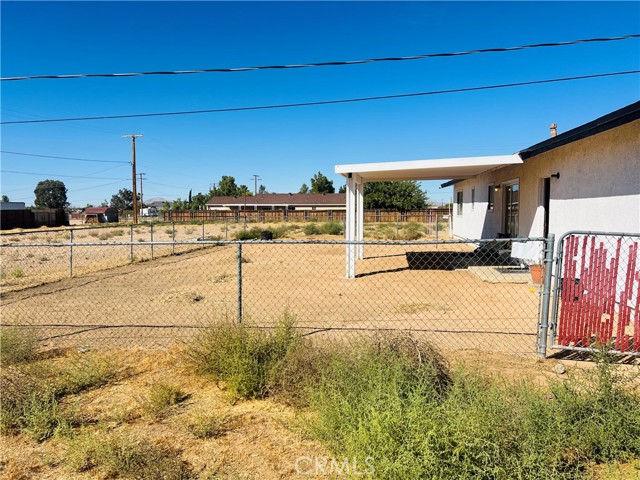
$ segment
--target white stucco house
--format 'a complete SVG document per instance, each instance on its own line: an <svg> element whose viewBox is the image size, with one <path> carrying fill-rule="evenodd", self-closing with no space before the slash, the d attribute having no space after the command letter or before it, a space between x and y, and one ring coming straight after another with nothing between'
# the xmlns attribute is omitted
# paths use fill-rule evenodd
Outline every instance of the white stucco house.
<svg viewBox="0 0 640 480"><path fill-rule="evenodd" d="M640 233L640 101L628 106L518 152L521 162L502 166L470 177L453 179L442 186L454 185L454 205L453 234L460 238L539 237L554 233L557 237L568 231L577 230Z"/></svg>
<svg viewBox="0 0 640 480"><path fill-rule="evenodd" d="M450 180L441 186L454 186L453 236L463 239L487 239L501 237L544 237L553 232L558 240L563 233L574 230L632 233L640 232L640 102L636 102L564 133L552 137L511 155L418 160L336 165L335 172L346 178L346 241L362 243L364 236L364 183L369 182L413 180ZM346 270L348 279L355 277L355 260L363 258L363 245L348 244L346 248Z"/></svg>

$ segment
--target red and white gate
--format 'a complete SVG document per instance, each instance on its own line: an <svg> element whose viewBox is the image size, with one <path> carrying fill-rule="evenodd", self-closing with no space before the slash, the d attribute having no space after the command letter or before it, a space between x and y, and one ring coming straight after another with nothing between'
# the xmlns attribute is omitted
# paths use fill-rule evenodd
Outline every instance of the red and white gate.
<svg viewBox="0 0 640 480"><path fill-rule="evenodd" d="M640 263L638 259L639 234L623 234L570 232L559 239L558 262L556 272L555 301L551 326L552 348L579 350L590 349L604 345L613 352L635 355L640 355Z"/></svg>

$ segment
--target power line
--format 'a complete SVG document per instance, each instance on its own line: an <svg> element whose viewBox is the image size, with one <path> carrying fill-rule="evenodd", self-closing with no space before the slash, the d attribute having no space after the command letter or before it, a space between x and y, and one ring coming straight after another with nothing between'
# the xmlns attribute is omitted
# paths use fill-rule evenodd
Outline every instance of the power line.
<svg viewBox="0 0 640 480"><path fill-rule="evenodd" d="M82 158L66 157L36 154L19 152L0 150L0 153L15 155L46 158L67 160L74 161L91 162L104 163L108 163L127 164L131 162L126 161L103 160Z"/></svg>
<svg viewBox="0 0 640 480"><path fill-rule="evenodd" d="M61 79L107 77L126 77L160 75L179 75L209 73L231 73L262 70L289 69L295 69L330 66L343 66L383 62L393 62L417 60L431 58L464 56L476 54L508 52L528 49L560 47L588 43L620 41L640 37L640 34L623 35L625 36L582 39L563 42L533 44L509 47L478 49L459 52L436 53L397 57L388 57L346 61L336 61L313 63L243 67L233 68L216 68L170 71L154 71L123 73L99 73L56 75L42 75L7 77L0 78L1 81L14 81L40 79Z"/></svg>
<svg viewBox="0 0 640 480"><path fill-rule="evenodd" d="M46 176L57 177L72 178L89 179L112 180L117 180L119 181L126 180L128 179L123 179L111 177L101 177L85 176L63 175L55 173L41 173L27 172L8 170L1 170L0 173L7 173L29 175Z"/></svg>
<svg viewBox="0 0 640 480"><path fill-rule="evenodd" d="M356 98L309 102L271 105L197 110L165 112L100 116L29 120L0 122L0 125L44 123L78 121L101 120L132 118L169 116L229 112L292 108L312 106L351 103L392 99L425 96L497 89L533 85L563 82L569 81L627 75L640 73L640 70L630 70L632 71L614 72L579 76L511 83L485 86L471 87L433 91L388 95Z"/></svg>

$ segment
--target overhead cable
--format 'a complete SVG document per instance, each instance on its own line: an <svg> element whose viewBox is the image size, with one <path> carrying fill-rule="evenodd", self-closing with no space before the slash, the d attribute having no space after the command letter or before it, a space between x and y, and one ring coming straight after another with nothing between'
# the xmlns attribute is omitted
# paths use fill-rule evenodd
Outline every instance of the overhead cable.
<svg viewBox="0 0 640 480"><path fill-rule="evenodd" d="M579 76L511 83L483 86L400 94L344 99L271 105L239 107L181 111L147 113L77 117L29 120L7 121L0 122L0 125L45 123L79 121L104 120L131 118L154 117L230 112L292 108L325 105L363 102L390 99L437 95L455 93L489 90L523 86L563 82L587 79L610 77L628 75L640 73L639 69L630 71L614 72Z"/></svg>
<svg viewBox="0 0 640 480"><path fill-rule="evenodd" d="M41 79L62 79L106 77L129 77L159 75L178 75L212 73L231 73L264 70L272 70L295 69L332 66L343 66L384 62L393 62L417 60L432 58L464 56L476 54L508 52L529 49L559 47L589 43L620 41L640 37L640 34L630 34L621 36L581 39L562 42L542 43L508 47L478 49L456 52L423 54L407 56L374 58L358 60L280 65L275 65L227 68L215 68L167 71L153 71L122 73L97 73L50 75L40 75L5 77L0 78L0 81L15 81Z"/></svg>

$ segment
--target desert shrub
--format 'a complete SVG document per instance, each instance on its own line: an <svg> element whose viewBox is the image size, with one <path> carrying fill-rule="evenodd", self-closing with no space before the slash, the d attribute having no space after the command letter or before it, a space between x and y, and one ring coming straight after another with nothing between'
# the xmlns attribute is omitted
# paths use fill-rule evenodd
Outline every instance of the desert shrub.
<svg viewBox="0 0 640 480"><path fill-rule="evenodd" d="M282 225L277 227L271 226L270 225L267 229L272 235L273 239L276 239L286 237L290 230L289 226L287 225Z"/></svg>
<svg viewBox="0 0 640 480"><path fill-rule="evenodd" d="M317 235L321 233L319 226L315 223L308 223L310 224L306 224L303 228L303 232L307 235Z"/></svg>
<svg viewBox="0 0 640 480"><path fill-rule="evenodd" d="M170 408L180 403L186 399L187 395L176 386L167 384L162 382L158 382L151 385L147 397L143 400L142 405L144 412L153 417L159 418L166 414Z"/></svg>
<svg viewBox="0 0 640 480"><path fill-rule="evenodd" d="M111 232L111 236L123 236L125 233L125 231L121 229L116 229Z"/></svg>
<svg viewBox="0 0 640 480"><path fill-rule="evenodd" d="M582 478L587 467L595 462L629 461L640 457L640 416L638 410L640 395L605 363L599 363L592 378L577 378L552 385L552 395L529 382L514 383L473 373L460 368L449 376L446 367L432 349L422 349L419 342L413 352L410 342L390 347L386 345L347 350L334 355L317 382L310 384L309 401L312 413L309 422L310 432L325 443L337 456L362 459L372 458L375 468L374 478L448 478L463 479L490 478L563 479Z"/></svg>
<svg viewBox="0 0 640 480"><path fill-rule="evenodd" d="M89 232L89 236L94 237L99 237L100 234L101 233L95 230Z"/></svg>
<svg viewBox="0 0 640 480"><path fill-rule="evenodd" d="M96 468L102 471L109 477L120 477L139 480L179 480L196 478L194 474L187 463L182 460L180 451L171 447L158 445L129 431L108 432L98 431L94 432L82 431L68 442L65 460L70 467L79 472L89 471Z"/></svg>
<svg viewBox="0 0 640 480"><path fill-rule="evenodd" d="M410 222L405 225L402 232L401 236L403 240L411 241L420 239L423 235L423 226L419 224L414 222Z"/></svg>
<svg viewBox="0 0 640 480"><path fill-rule="evenodd" d="M13 278L21 278L25 276L25 272L19 267L16 267L10 271L10 276Z"/></svg>
<svg viewBox="0 0 640 480"><path fill-rule="evenodd" d="M199 411L191 415L186 419L185 424L186 429L198 439L205 439L218 437L227 431L227 425L228 417L226 413L211 412L207 411Z"/></svg>
<svg viewBox="0 0 640 480"><path fill-rule="evenodd" d="M90 353L82 354L76 353L69 356L52 368L51 372L53 393L59 397L66 395L73 395L89 389L96 388L106 385L110 381L118 377L119 373L119 369L115 360L111 357Z"/></svg>
<svg viewBox="0 0 640 480"><path fill-rule="evenodd" d="M99 233L98 238L100 240L107 240L111 238L112 236L109 232Z"/></svg>
<svg viewBox="0 0 640 480"><path fill-rule="evenodd" d="M45 382L32 373L16 367L4 367L0 373L0 389L2 393L2 401L0 405L0 432L3 434L23 432L36 441L41 442L52 436L59 431L67 430L74 421L73 416L62 408L57 398Z"/></svg>
<svg viewBox="0 0 640 480"><path fill-rule="evenodd" d="M260 239L262 231L259 227L254 227L247 230L241 230L235 233L235 240L251 240Z"/></svg>
<svg viewBox="0 0 640 480"><path fill-rule="evenodd" d="M327 222L322 224L320 228L320 232L324 234L331 235L340 235L344 233L344 228L342 223L336 222Z"/></svg>
<svg viewBox="0 0 640 480"><path fill-rule="evenodd" d="M13 364L31 361L35 359L38 347L37 331L31 327L20 327L15 325L11 325L0 328L0 361L4 364Z"/></svg>
<svg viewBox="0 0 640 480"><path fill-rule="evenodd" d="M174 231L172 228L166 228L164 231L166 235L173 235Z"/></svg>
<svg viewBox="0 0 640 480"><path fill-rule="evenodd" d="M282 362L290 351L298 346L301 339L295 332L292 319L286 314L273 330L254 328L245 324L237 324L225 322L210 328L196 340L186 354L197 371L225 384L233 398L262 398L267 396L277 382L276 378L280 371Z"/></svg>

